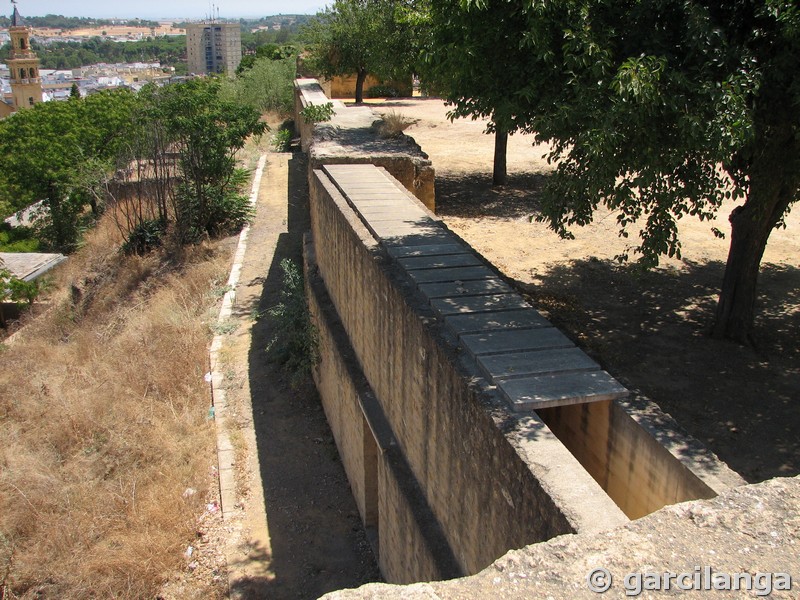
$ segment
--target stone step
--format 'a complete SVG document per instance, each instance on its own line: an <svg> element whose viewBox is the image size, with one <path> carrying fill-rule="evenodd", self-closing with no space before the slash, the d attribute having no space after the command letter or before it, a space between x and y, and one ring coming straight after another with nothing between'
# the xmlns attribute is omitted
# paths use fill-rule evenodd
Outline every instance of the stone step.
<svg viewBox="0 0 800 600"><path fill-rule="evenodd" d="M528 308L521 310L487 313L464 314L445 317L445 324L453 333L459 337L466 334L498 330L528 329L538 327L552 327L551 323L539 314L535 309Z"/></svg>
<svg viewBox="0 0 800 600"><path fill-rule="evenodd" d="M405 247L401 246L386 248L391 257L397 258L417 256L432 256L470 253L472 250L461 244L452 243L450 244L435 244L423 246L415 246Z"/></svg>
<svg viewBox="0 0 800 600"><path fill-rule="evenodd" d="M464 296L472 296L489 295L501 293L511 294L515 291L507 284L499 279L485 279L487 280L467 281L453 281L429 284L422 284L418 286L427 299L444 298L452 298Z"/></svg>
<svg viewBox="0 0 800 600"><path fill-rule="evenodd" d="M498 382L498 387L515 411L526 411L559 406L617 399L628 395L628 390L605 371L598 370L589 372L573 373L565 373L507 380Z"/></svg>
<svg viewBox="0 0 800 600"><path fill-rule="evenodd" d="M421 269L447 268L473 266L477 266L485 264L478 257L473 254L458 254L454 255L412 257L398 259L398 262L406 269L410 271Z"/></svg>
<svg viewBox="0 0 800 600"><path fill-rule="evenodd" d="M508 353L522 351L553 349L573 347L573 343L562 333L553 326L540 328L500 331L490 331L477 334L461 335L461 342L468 352L476 358L481 355Z"/></svg>
<svg viewBox="0 0 800 600"><path fill-rule="evenodd" d="M584 371L601 370L598 364L577 347L568 348L518 352L478 356L477 361L482 370L490 377L498 381L535 375Z"/></svg>
<svg viewBox="0 0 800 600"><path fill-rule="evenodd" d="M508 310L526 308L528 304L516 293L442 298L430 299L431 306L442 316L468 313L495 312L502 310Z"/></svg>
<svg viewBox="0 0 800 600"><path fill-rule="evenodd" d="M485 279L492 279L496 277L496 273L484 265L479 266L459 267L454 268L424 269L408 271L409 276L418 284L440 282L451 282L456 280L463 281Z"/></svg>

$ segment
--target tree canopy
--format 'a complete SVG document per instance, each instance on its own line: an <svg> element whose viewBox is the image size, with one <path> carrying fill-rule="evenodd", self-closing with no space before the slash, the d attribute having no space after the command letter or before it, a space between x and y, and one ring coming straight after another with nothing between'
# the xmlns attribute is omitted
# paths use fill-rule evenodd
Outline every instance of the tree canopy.
<svg viewBox="0 0 800 600"><path fill-rule="evenodd" d="M70 251L77 241L83 208L94 201L90 189L112 166L123 134L129 125L134 95L123 90L98 94L68 102L40 103L29 109L23 110L0 122L0 169L3 174L1 188L6 201L15 210L21 210L41 200L43 211L38 223L40 237L53 248L63 251Z"/></svg>
<svg viewBox="0 0 800 600"><path fill-rule="evenodd" d="M172 66L185 73L186 61L186 36L166 36L122 43L95 37L80 42L64 41L43 45L33 41L32 46L41 62L41 67L45 69L69 69L98 63L143 62L160 62L162 66ZM10 45L6 44L0 48L0 61L6 61L10 51Z"/></svg>
<svg viewBox="0 0 800 600"><path fill-rule="evenodd" d="M524 121L519 121L517 102L513 94L525 79L525 60L509 60L519 52L521 31L514 32L506 27L487 27L485 22L476 16L477 10L462 10L460 0L441 0L430 4L427 11L421 2L416 6L421 17L423 46L428 50L421 61L419 71L425 87L454 106L448 114L452 120L459 117L484 118L489 120L487 133L495 133L495 157L493 173L493 184L506 184L506 148L508 135L524 127ZM501 22L510 14L518 13L519 9L516 4L505 2L492 9L491 22Z"/></svg>
<svg viewBox="0 0 800 600"><path fill-rule="evenodd" d="M296 61L294 57L290 56L282 59L258 58L249 63L247 67L238 71L235 79L223 82L222 97L238 103L249 105L260 112L271 111L286 115L290 114L294 105L294 89L293 84L296 74ZM282 54L282 49L277 51Z"/></svg>
<svg viewBox="0 0 800 600"><path fill-rule="evenodd" d="M145 27L159 27L159 22L155 21L136 19L126 19L122 20L118 19L111 20L105 19L98 19L87 17L66 17L62 15L48 14L42 17L32 16L26 16L25 21L27 25L37 28L50 28L66 30L70 30L104 26L119 25L125 25ZM11 19L6 16L0 16L0 27L7 28L11 25Z"/></svg>
<svg viewBox="0 0 800 600"><path fill-rule="evenodd" d="M181 245L239 230L250 218L249 200L242 192L249 173L237 165L237 154L250 136L262 134L268 127L260 119L260 112L251 106L228 99L221 93L222 81L212 78L203 78L161 87L152 84L142 89L131 122L131 129L117 160L118 169L113 188L119 193L113 204L114 217L126 240L123 249L127 252L143 254L160 245L166 236L176 244Z"/></svg>
<svg viewBox="0 0 800 600"><path fill-rule="evenodd" d="M220 98L220 83L212 79L195 79L184 83L159 88L151 86L142 91L147 107L145 128L157 123L159 129L164 131L170 148L178 154L178 182L176 210L174 215L179 241L194 241L204 235L212 236L240 228L247 219L246 197L241 196L240 189L246 180L246 172L237 168L236 155L251 135L260 135L266 131L266 124L260 121L260 112L249 106Z"/></svg>
<svg viewBox="0 0 800 600"><path fill-rule="evenodd" d="M641 241L634 249L645 265L655 265L661 255L681 257L677 224L686 214L709 220L728 199L744 202L731 212L731 246L713 331L716 336L748 341L753 326L759 265L771 230L783 224L783 217L800 193L800 8L791 0L682 1L674 0L567 0L514 3L503 0L430 0L435 11L452 10L454 17L433 23L439 27L465 26L474 31L484 30L502 51L491 54L515 79L498 85L517 126L552 144L550 159L557 164L540 217L562 236L571 236L570 226L588 224L600 203L615 211L622 236L636 227ZM498 110L497 91L481 87L463 94L459 101L464 112ZM474 74L487 60L464 53L465 74Z"/></svg>
<svg viewBox="0 0 800 600"><path fill-rule="evenodd" d="M109 182L116 177L124 189L139 186L133 214L126 215L124 231L127 238L143 235L149 240L144 245L135 240L131 247L140 252L152 248L169 225L178 243L189 243L207 236L225 234L242 226L249 216L247 198L240 193L247 174L236 166L236 154L250 135L259 135L267 129L257 108L222 97L220 80L199 79L160 88L151 84L136 95L127 91L104 92L63 102L39 103L0 122L0 204L16 210L39 204L34 223L38 236L48 247L64 251L73 250L79 240L81 227L102 209L102 202L110 192ZM132 181L120 181L130 174Z"/></svg>
<svg viewBox="0 0 800 600"><path fill-rule="evenodd" d="M309 44L312 55L306 64L326 77L356 74L356 102L363 102L363 85L368 73L384 78L408 75L411 71L410 66L415 58L414 51L413 31L410 23L405 19L406 3L389 0L337 0L322 12L304 29L304 36Z"/></svg>

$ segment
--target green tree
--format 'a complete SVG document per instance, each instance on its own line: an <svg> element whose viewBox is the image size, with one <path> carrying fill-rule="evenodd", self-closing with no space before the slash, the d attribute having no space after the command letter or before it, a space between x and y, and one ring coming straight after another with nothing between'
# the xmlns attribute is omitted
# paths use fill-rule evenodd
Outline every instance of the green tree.
<svg viewBox="0 0 800 600"><path fill-rule="evenodd" d="M142 90L143 106L142 122L148 131L157 131L161 137L158 149L168 148L177 154L178 169L174 208L175 232L182 243L193 242L205 235L213 236L239 229L249 219L249 204L240 191L247 179L247 173L236 166L236 154L250 136L263 134L267 129L266 124L260 121L260 112L250 106L223 99L220 94L220 81L212 79L196 79L189 82L162 87L150 86Z"/></svg>
<svg viewBox="0 0 800 600"><path fill-rule="evenodd" d="M129 125L134 98L128 91L102 93L69 102L41 103L17 113L0 123L0 169L4 173L0 191L15 211L42 201L34 223L40 236L51 248L69 252L77 244L85 206L90 205L96 214L101 210L91 189L99 182L100 174L110 170L123 134Z"/></svg>
<svg viewBox="0 0 800 600"><path fill-rule="evenodd" d="M270 43L257 47L253 54L248 54L244 56L236 70L236 75L240 75L246 71L253 68L259 59L266 59L274 61L283 60L295 56L297 52L297 48L291 45L286 45L280 46Z"/></svg>
<svg viewBox="0 0 800 600"><path fill-rule="evenodd" d="M163 65L181 68L186 67L186 44L184 36L166 36L133 42L119 43L97 37L80 42L60 42L44 45L32 42L33 47L40 59L42 68L55 69L68 69L101 62L113 63L124 62L159 62ZM6 44L0 48L0 61L7 60L11 45Z"/></svg>
<svg viewBox="0 0 800 600"><path fill-rule="evenodd" d="M290 114L293 108L294 98L294 91L293 84L296 74L296 60L290 57L279 60L268 58L258 58L254 60L252 66L237 74L236 79L222 82L222 97L240 103L250 106L260 112L271 111L286 115Z"/></svg>
<svg viewBox="0 0 800 600"><path fill-rule="evenodd" d="M771 231L783 225L783 217L800 195L800 10L793 0L680 1L676 0L580 0L513 3L500 0L464 0L460 8L488 31L506 31L511 40L496 57L520 77L516 87L506 89L520 125L554 147L549 159L557 162L541 216L561 235L570 236L569 226L588 224L600 203L615 211L622 236L636 223L642 223L636 249L645 265L655 265L660 255L680 256L677 222L687 214L709 220L727 199L744 200L730 215L731 245L713 328L714 335L745 342L751 339L760 262Z"/></svg>
<svg viewBox="0 0 800 600"><path fill-rule="evenodd" d="M332 6L317 14L317 18L305 28L304 35L310 46L312 56L307 62L309 67L327 77L356 74L356 103L363 103L363 88L368 72L382 78L400 77L410 74L414 58L414 32L405 19L406 3L389 0L335 0Z"/></svg>
<svg viewBox="0 0 800 600"><path fill-rule="evenodd" d="M521 10L516 3L502 2L492 8L490 20L495 26L488 26L482 18L483 12L462 10L462 0L436 0L426 6L423 2L416 5L420 29L424 32L422 46L424 59L420 63L420 75L425 86L454 106L448 114L450 118L466 117L488 119L487 133L495 133L495 146L493 168L493 185L504 185L507 180L507 141L510 134L525 126L519 122L513 93L519 88L525 62L508 60L519 53L521 31L514 32L505 26L504 20ZM512 17L509 22L513 27L514 21Z"/></svg>

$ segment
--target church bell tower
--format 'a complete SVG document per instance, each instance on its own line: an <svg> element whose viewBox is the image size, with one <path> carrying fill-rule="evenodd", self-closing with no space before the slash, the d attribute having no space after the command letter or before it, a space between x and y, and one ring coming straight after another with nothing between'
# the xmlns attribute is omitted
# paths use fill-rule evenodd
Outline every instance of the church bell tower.
<svg viewBox="0 0 800 600"><path fill-rule="evenodd" d="M43 97L41 80L39 72L40 61L30 46L30 37L31 29L25 23L16 6L16 0L11 0L14 6L9 33L11 40L11 48L7 64L10 71L10 80L13 96L15 109L27 108L42 101Z"/></svg>

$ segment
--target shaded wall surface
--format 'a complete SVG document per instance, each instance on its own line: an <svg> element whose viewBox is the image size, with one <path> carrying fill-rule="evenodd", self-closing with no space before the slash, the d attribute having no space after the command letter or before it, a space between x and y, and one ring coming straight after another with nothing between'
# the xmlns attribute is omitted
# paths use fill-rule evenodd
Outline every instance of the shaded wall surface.
<svg viewBox="0 0 800 600"><path fill-rule="evenodd" d="M328 600L379 599L384 600L450 600L502 598L508 600L550 599L555 600L596 600L600 598L666 598L681 597L727 599L765 597L796 600L800 583L800 518L800 477L774 479L763 483L732 488L715 499L688 502L665 508L627 525L600 533L569 535L511 552L475 576L450 581L401 586L369 584L357 589L332 592L322 597ZM603 594L590 590L586 578L596 568L606 568L610 577L610 589ZM680 584L694 586L696 580L699 591L681 591L673 577L669 591L664 589L664 573L688 575ZM741 589L715 590L713 578L718 577L723 585L736 574ZM660 590L650 591L644 587L646 573L655 574L650 583L659 582ZM791 576L792 590L781 589L786 582L780 573ZM752 587L747 591L748 579Z"/></svg>

